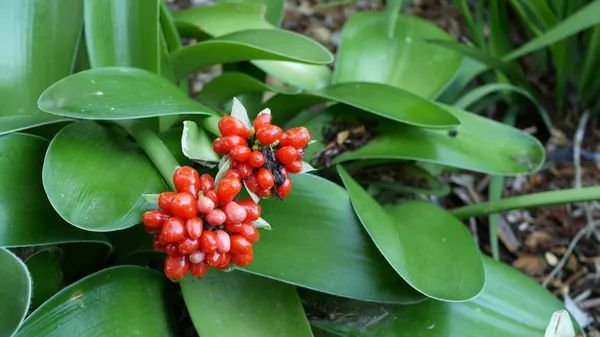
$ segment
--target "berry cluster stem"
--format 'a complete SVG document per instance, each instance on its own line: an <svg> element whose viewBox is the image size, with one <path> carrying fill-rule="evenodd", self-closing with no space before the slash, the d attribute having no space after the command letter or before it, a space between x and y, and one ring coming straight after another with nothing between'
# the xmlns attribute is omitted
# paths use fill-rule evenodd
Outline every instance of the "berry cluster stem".
<svg viewBox="0 0 600 337"><path fill-rule="evenodd" d="M129 125L124 126L125 128L137 142L147 155L159 171L171 190L176 190L172 180L173 173L179 164L170 151L158 136L154 132L144 125L139 123L134 123Z"/></svg>

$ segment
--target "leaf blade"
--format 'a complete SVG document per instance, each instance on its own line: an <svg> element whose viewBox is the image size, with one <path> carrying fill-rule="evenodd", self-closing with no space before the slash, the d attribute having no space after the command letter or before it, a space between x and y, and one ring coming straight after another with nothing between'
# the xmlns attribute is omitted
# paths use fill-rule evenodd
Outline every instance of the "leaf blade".
<svg viewBox="0 0 600 337"><path fill-rule="evenodd" d="M2 316L0 323L0 334L3 336L11 336L19 327L26 314L29 307L32 289L31 280L30 276L24 263L11 252L4 248L0 248L0 264L4 269L0 275L0 281L3 286L0 290L0 313Z"/></svg>

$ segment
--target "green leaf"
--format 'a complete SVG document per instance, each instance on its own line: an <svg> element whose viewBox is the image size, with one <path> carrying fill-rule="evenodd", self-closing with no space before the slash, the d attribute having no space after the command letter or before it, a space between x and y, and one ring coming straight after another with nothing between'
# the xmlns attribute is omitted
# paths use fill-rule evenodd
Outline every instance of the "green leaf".
<svg viewBox="0 0 600 337"><path fill-rule="evenodd" d="M37 100L42 91L58 80L70 74L73 65L83 22L83 3L79 0L58 0L54 1L36 0L4 1L0 11L0 37L2 73L0 77L0 96L2 100L0 107L0 134L6 133L46 124L54 123L66 119L46 114L38 109Z"/></svg>
<svg viewBox="0 0 600 337"><path fill-rule="evenodd" d="M44 156L48 147L48 142L41 138L35 136L16 133L0 136L0 188L0 204L2 208L0 215L0 246L7 247L32 246L59 243L84 241L108 244L105 237L99 233L91 233L80 230L69 225L62 220L54 210L46 198L41 179Z"/></svg>
<svg viewBox="0 0 600 337"><path fill-rule="evenodd" d="M388 337L397 336L399 331L405 336L436 337L479 337L483 334L487 337L519 337L542 336L555 310L564 309L563 304L553 295L543 288L529 277L503 263L493 261L488 257L483 257L486 274L486 284L483 292L472 301L460 303L451 303L429 300L412 306L384 306L336 298L335 303L339 319L329 321L321 320L310 321L312 325L348 337L369 336ZM363 317L373 317L366 322Z"/></svg>
<svg viewBox="0 0 600 337"><path fill-rule="evenodd" d="M232 3L241 3L258 4L262 4L261 9L261 17L264 17L271 24L275 26L280 26L284 17L286 0L216 0L215 3L217 4Z"/></svg>
<svg viewBox="0 0 600 337"><path fill-rule="evenodd" d="M2 271L0 274L0 283L2 286L0 289L0 317L3 317L0 321L0 336L12 336L14 332L18 329L28 310L32 290L31 279L24 263L11 252L4 248L0 248L0 266L2 266Z"/></svg>
<svg viewBox="0 0 600 337"><path fill-rule="evenodd" d="M34 310L56 293L63 286L63 276L61 268L62 250L55 248L49 248L37 252L28 258L25 262L30 273L33 284L33 294L30 308Z"/></svg>
<svg viewBox="0 0 600 337"><path fill-rule="evenodd" d="M204 115L217 114L209 108L191 99L178 88L160 76L141 69L122 67L104 67L89 70L74 74L54 84L44 91L39 99L39 108L53 114L76 118L99 120L118 120L182 114L199 114Z"/></svg>
<svg viewBox="0 0 600 337"><path fill-rule="evenodd" d="M200 163L204 166L213 167L219 162L220 158L214 151L212 147L212 142L204 130L198 127L196 123L192 121L186 121L185 120L181 138L181 149L184 155L191 160Z"/></svg>
<svg viewBox="0 0 600 337"><path fill-rule="evenodd" d="M503 57L503 61L511 61L534 51L548 46L580 32L595 25L600 24L600 1L593 1L569 16L541 35L530 41Z"/></svg>
<svg viewBox="0 0 600 337"><path fill-rule="evenodd" d="M126 66L144 69L159 74L159 0L85 0L84 11L84 29L91 67Z"/></svg>
<svg viewBox="0 0 600 337"><path fill-rule="evenodd" d="M338 166L338 171L350 196L354 209L365 228L382 254L403 279L417 290L429 297L445 301L465 301L473 298L481 292L485 282L484 271L477 245L462 223L441 208L425 201L408 201L399 206L394 206L383 209L346 171L343 167Z"/></svg>
<svg viewBox="0 0 600 337"><path fill-rule="evenodd" d="M163 294L164 288L163 278L159 273L146 268L127 266L121 266L102 270L71 285L54 296L40 307L26 319L15 337L32 337L45 336L49 337L78 336L104 336L108 337L127 336L173 336L169 318L169 309Z"/></svg>
<svg viewBox="0 0 600 337"><path fill-rule="evenodd" d="M399 277L380 254L356 218L346 191L330 181L308 174L292 175L293 189L284 202L270 199L261 201L262 217L273 226L273 231L261 231L260 241L254 245L254 262L242 270L322 292L347 297L370 301L393 303L412 303L422 300L423 296L414 290Z"/></svg>
<svg viewBox="0 0 600 337"><path fill-rule="evenodd" d="M181 283L181 288L185 303L197 332L203 337L236 336L254 337L275 336L304 336L313 337L295 287L290 285L265 278L237 271L228 273L212 269L201 279L188 275Z"/></svg>
<svg viewBox="0 0 600 337"><path fill-rule="evenodd" d="M203 86L202 90L196 98L201 102L211 107L220 108L226 103L234 97L242 94L249 93L272 92L285 95L295 95L301 92L300 88L293 87L275 86L268 85L257 79L244 73L236 72L227 72L215 78Z"/></svg>
<svg viewBox="0 0 600 337"><path fill-rule="evenodd" d="M456 137L451 137L447 131L423 129L408 125L396 124L389 125L381 123L380 130L381 134L356 151L346 152L334 159L334 163L339 163L351 160L374 159L390 159L415 160L433 163L490 174L505 175L513 175L529 173L535 171L543 164L545 155L543 147L537 139L517 129L477 115L466 111L444 106L446 110L452 113L461 123L456 129ZM320 124L327 123L321 120Z"/></svg>
<svg viewBox="0 0 600 337"><path fill-rule="evenodd" d="M185 37L202 37L205 33L214 37L245 30L268 29L278 29L265 20L263 7L255 3L232 3L212 6L200 6L176 13L176 25ZM325 86L330 83L331 73L328 67L281 61L255 61L250 62L265 72L289 84L305 89L317 89Z"/></svg>
<svg viewBox="0 0 600 337"><path fill-rule="evenodd" d="M425 42L423 39L452 40L451 36L430 22L415 16L399 15L393 23L391 34L388 34L388 15L384 12L363 12L354 14L344 25L337 61L333 77L333 83L354 82L375 82L385 84L402 89L425 98L434 98L452 79L460 67L462 57L459 53Z"/></svg>
<svg viewBox="0 0 600 337"><path fill-rule="evenodd" d="M51 203L59 214L72 225L90 231L112 231L126 228L140 222L142 212L149 208L149 204L143 199L142 194L162 192L165 188L162 178L145 154L127 139L123 131L115 128L108 129L92 121L84 121L71 124L63 129L51 142L44 162L43 175L44 188Z"/></svg>
<svg viewBox="0 0 600 337"><path fill-rule="evenodd" d="M180 49L171 54L171 58L176 78L181 79L192 73L207 67L218 64L252 60L271 60L292 61L310 64L327 64L333 62L333 56L325 47L302 35L289 31L266 29L256 29L235 32Z"/></svg>

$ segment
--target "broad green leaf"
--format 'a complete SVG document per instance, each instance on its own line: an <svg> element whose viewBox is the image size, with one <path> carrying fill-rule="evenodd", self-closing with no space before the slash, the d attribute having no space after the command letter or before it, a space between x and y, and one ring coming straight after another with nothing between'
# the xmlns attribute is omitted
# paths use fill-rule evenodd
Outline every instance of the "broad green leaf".
<svg viewBox="0 0 600 337"><path fill-rule="evenodd" d="M332 83L357 82L375 82L385 84L402 89L425 98L434 98L452 79L460 67L462 57L459 53L425 42L423 39L452 40L451 36L430 22L415 16L399 15L393 22L392 30L388 32L388 15L384 12L364 12L355 14L345 23Z"/></svg>
<svg viewBox="0 0 600 337"><path fill-rule="evenodd" d="M275 86L268 85L257 79L244 73L238 72L227 72L217 77L203 86L202 90L196 98L201 102L211 107L219 108L236 96L247 93L273 92L285 95L290 95L299 94L301 89L293 87Z"/></svg>
<svg viewBox="0 0 600 337"><path fill-rule="evenodd" d="M244 30L269 29L278 29L264 19L264 7L254 3L230 3L211 6L200 6L176 13L176 25L185 37L201 37L205 34L216 37ZM267 73L289 84L305 89L317 89L325 86L330 83L331 73L328 67L283 61L254 61L250 62Z"/></svg>
<svg viewBox="0 0 600 337"><path fill-rule="evenodd" d="M57 248L49 248L37 252L28 258L25 263L30 273L33 284L33 292L30 309L34 310L56 293L63 286L63 276L61 268L62 251Z"/></svg>
<svg viewBox="0 0 600 337"><path fill-rule="evenodd" d="M541 35L530 41L503 57L504 62L514 60L522 56L534 51L548 46L580 32L581 31L600 23L600 1L593 1L569 16Z"/></svg>
<svg viewBox="0 0 600 337"><path fill-rule="evenodd" d="M253 247L255 256L254 261L242 270L296 285L326 293L369 301L393 303L412 303L422 300L423 296L414 290L399 277L380 254L356 218L347 193L342 188L327 180L308 174L292 175L293 189L289 196L283 201L269 199L261 201L262 217L272 225L273 231L260 231L261 239Z"/></svg>
<svg viewBox="0 0 600 337"><path fill-rule="evenodd" d="M173 15L169 10L166 2L160 1L159 16L161 30L165 38L167 50L171 52L181 48L182 44L180 36L179 36Z"/></svg>
<svg viewBox="0 0 600 337"><path fill-rule="evenodd" d="M261 4L261 17L264 17L271 24L275 26L280 26L284 16L285 10L286 0L216 0L215 3L217 4L232 3L238 3Z"/></svg>
<svg viewBox="0 0 600 337"><path fill-rule="evenodd" d="M333 56L325 47L302 35L289 31L266 29L256 29L235 32L208 40L200 43L183 48L172 53L171 58L176 78L181 79L201 69L217 64L253 60L269 60L292 61L310 64L327 64L333 62Z"/></svg>
<svg viewBox="0 0 600 337"><path fill-rule="evenodd" d="M80 230L69 225L56 213L46 198L42 183L42 168L45 154L49 143L40 137L17 133L0 136L0 188L0 205L2 205L0 213L0 246L6 247L32 246L70 242L97 242L107 244L106 238L101 233L91 233Z"/></svg>
<svg viewBox="0 0 600 337"><path fill-rule="evenodd" d="M326 102L325 98L304 93L294 95L282 95L278 94L272 97L263 104L262 108L269 108L273 113L272 123L278 125L283 125L291 120L295 118L300 118L301 112L317 104L322 104ZM251 117L255 117L257 114L250 114Z"/></svg>
<svg viewBox="0 0 600 337"><path fill-rule="evenodd" d="M253 337L282 336L313 337L296 290L294 286L265 278L237 271L228 273L212 269L201 279L188 275L181 283L181 291L191 318L198 334L204 337L237 336Z"/></svg>
<svg viewBox="0 0 600 337"><path fill-rule="evenodd" d="M159 0L85 0L84 11L84 30L91 67L124 66L140 68L159 74Z"/></svg>
<svg viewBox="0 0 600 337"><path fill-rule="evenodd" d="M502 263L483 257L486 274L486 284L483 292L471 302L451 303L429 300L412 306L376 306L368 303L334 298L338 316L338 320L315 320L310 323L320 328L349 337L367 336L390 337L401 335L427 337L479 337L483 334L487 337L519 337L542 336L554 312L564 308L563 304L553 295L543 288L529 277ZM374 317L366 322L363 317Z"/></svg>
<svg viewBox="0 0 600 337"><path fill-rule="evenodd" d="M403 279L413 287L429 297L444 301L465 301L473 298L481 292L485 282L484 271L479 250L473 238L461 222L439 207L425 201L408 201L399 206L393 206L385 209L372 198L342 167L338 165L338 171L350 196L354 209L366 230L382 254Z"/></svg>
<svg viewBox="0 0 600 337"><path fill-rule="evenodd" d="M456 129L456 136L452 137L447 131L423 129L408 125L396 124L392 125L381 123L380 128L380 134L363 147L355 151L344 153L334 159L334 163L339 163L351 160L374 159L390 159L415 160L433 163L490 174L505 175L513 175L530 173L538 169L544 161L545 155L543 147L536 138L517 129L466 111L444 106L446 110L454 114L461 123ZM312 127L311 134L319 134L320 127L315 123L324 124L331 123L331 117L321 116L319 120L315 120Z"/></svg>
<svg viewBox="0 0 600 337"><path fill-rule="evenodd" d="M173 336L170 320L170 310L165 299L163 277L158 272L145 268L129 266L121 266L102 270L79 281L64 289L41 306L25 320L15 337L33 337L44 336L48 337L81 336L97 337L148 336Z"/></svg>
<svg viewBox="0 0 600 337"><path fill-rule="evenodd" d="M124 131L116 128L109 129L90 120L71 124L63 129L51 142L44 162L43 175L44 188L50 202L61 216L74 226L90 231L111 231L127 228L141 221L141 215L150 205L143 199L142 194L162 192L165 188L162 178L148 158L135 144L128 140Z"/></svg>
<svg viewBox="0 0 600 337"><path fill-rule="evenodd" d="M44 113L37 108L37 98L49 85L68 75L73 67L83 20L83 2L79 0L58 0L54 1L36 0L3 1L0 12L0 69L3 73L0 77L0 96L2 100L0 107L0 134L21 130L36 126L58 122L65 119Z"/></svg>
<svg viewBox="0 0 600 337"><path fill-rule="evenodd" d="M54 84L44 91L39 99L39 106L42 110L57 115L83 119L100 120L118 120L182 114L197 114L204 115L217 114L209 108L189 98L185 93L165 79L155 74L141 69L122 67L101 67L74 74Z"/></svg>
<svg viewBox="0 0 600 337"><path fill-rule="evenodd" d="M2 271L0 274L0 283L3 287L0 287L0 317L3 317L0 321L0 336L12 336L14 332L18 329L27 312L29 307L32 288L31 279L24 263L11 252L4 248L0 248L0 266L2 266Z"/></svg>

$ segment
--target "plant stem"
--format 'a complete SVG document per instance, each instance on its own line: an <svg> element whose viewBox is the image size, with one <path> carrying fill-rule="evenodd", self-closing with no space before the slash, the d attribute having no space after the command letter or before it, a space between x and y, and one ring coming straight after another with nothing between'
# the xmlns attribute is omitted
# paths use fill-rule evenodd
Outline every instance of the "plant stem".
<svg viewBox="0 0 600 337"><path fill-rule="evenodd" d="M120 123L131 135L145 152L161 174L163 178L167 183L171 190L175 190L172 179L173 174L176 168L179 164L172 154L159 137L151 130L143 124L135 122L131 124Z"/></svg>
<svg viewBox="0 0 600 337"><path fill-rule="evenodd" d="M600 199L600 187L585 187L587 188L559 190L537 193L526 195L507 198L497 201L465 206L449 210L453 215L460 219L464 219L475 216L487 215L517 209L526 209L544 206L582 202Z"/></svg>

